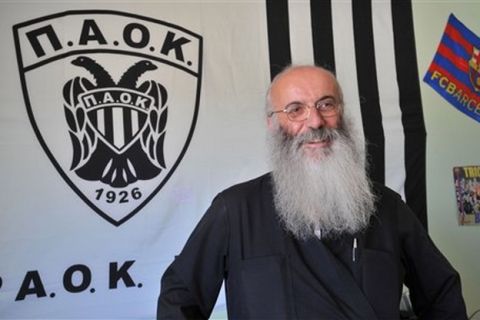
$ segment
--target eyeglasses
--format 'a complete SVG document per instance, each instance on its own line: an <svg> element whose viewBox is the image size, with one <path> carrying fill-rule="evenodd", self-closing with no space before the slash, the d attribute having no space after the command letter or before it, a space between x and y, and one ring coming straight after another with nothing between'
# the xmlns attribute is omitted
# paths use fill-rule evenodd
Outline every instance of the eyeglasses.
<svg viewBox="0 0 480 320"><path fill-rule="evenodd" d="M310 115L310 105L298 102L294 102L287 105L283 110L271 111L266 115L269 117L276 113L285 113L289 120L296 122L304 121L308 119ZM337 115L340 108L340 104L333 98L322 98L316 102L313 106L321 115L323 117L329 117Z"/></svg>

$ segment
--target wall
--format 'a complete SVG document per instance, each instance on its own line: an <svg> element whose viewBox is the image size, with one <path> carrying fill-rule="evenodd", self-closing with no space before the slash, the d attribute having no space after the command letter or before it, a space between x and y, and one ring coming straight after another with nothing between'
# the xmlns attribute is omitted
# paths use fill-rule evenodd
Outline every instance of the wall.
<svg viewBox="0 0 480 320"><path fill-rule="evenodd" d="M477 140L480 135L480 124L457 110L447 102L428 85L422 82L421 89L427 133L427 196L429 227L430 235L438 246L451 262L461 275L464 294L469 315L480 308L480 277L479 273L480 257L477 246L480 242L480 230L478 226L459 226L457 222L457 212L452 170L454 166L475 165L480 165L480 151ZM415 0L413 6L419 74L422 79L433 58L447 22L448 16L452 13L476 35L480 35L480 25L479 21L480 3L473 1L431 1Z"/></svg>

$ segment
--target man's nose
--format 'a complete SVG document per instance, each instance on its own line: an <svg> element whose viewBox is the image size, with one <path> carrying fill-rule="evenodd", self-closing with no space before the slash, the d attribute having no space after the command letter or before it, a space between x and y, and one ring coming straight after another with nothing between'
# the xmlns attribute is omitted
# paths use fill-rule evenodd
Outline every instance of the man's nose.
<svg viewBox="0 0 480 320"><path fill-rule="evenodd" d="M306 125L311 128L315 129L323 127L325 123L325 121L324 119L318 110L314 107L311 107L310 105L310 113L309 117L306 121Z"/></svg>

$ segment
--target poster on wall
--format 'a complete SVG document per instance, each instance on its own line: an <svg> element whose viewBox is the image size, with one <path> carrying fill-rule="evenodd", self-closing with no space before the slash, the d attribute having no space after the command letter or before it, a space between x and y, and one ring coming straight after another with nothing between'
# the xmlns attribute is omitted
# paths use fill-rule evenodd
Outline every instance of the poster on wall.
<svg viewBox="0 0 480 320"><path fill-rule="evenodd" d="M460 225L480 225L480 166L462 166L453 168L455 190L458 213L458 220Z"/></svg>

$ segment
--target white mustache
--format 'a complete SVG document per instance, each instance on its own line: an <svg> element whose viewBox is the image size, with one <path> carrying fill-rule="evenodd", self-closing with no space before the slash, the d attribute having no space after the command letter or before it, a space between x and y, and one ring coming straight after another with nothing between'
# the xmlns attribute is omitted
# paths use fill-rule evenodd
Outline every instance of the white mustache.
<svg viewBox="0 0 480 320"><path fill-rule="evenodd" d="M282 133L284 145L290 145L294 150L298 150L303 144L308 143L314 141L319 141L332 142L340 138L341 136L346 137L348 133L342 128L331 128L324 127L316 129L311 129L304 133L293 136L288 134L281 129Z"/></svg>
<svg viewBox="0 0 480 320"><path fill-rule="evenodd" d="M316 129L312 129L302 134L297 136L296 142L301 144L312 141L316 140L319 141L333 141L339 138L340 132L339 134L340 129L335 129L323 127L323 128Z"/></svg>

